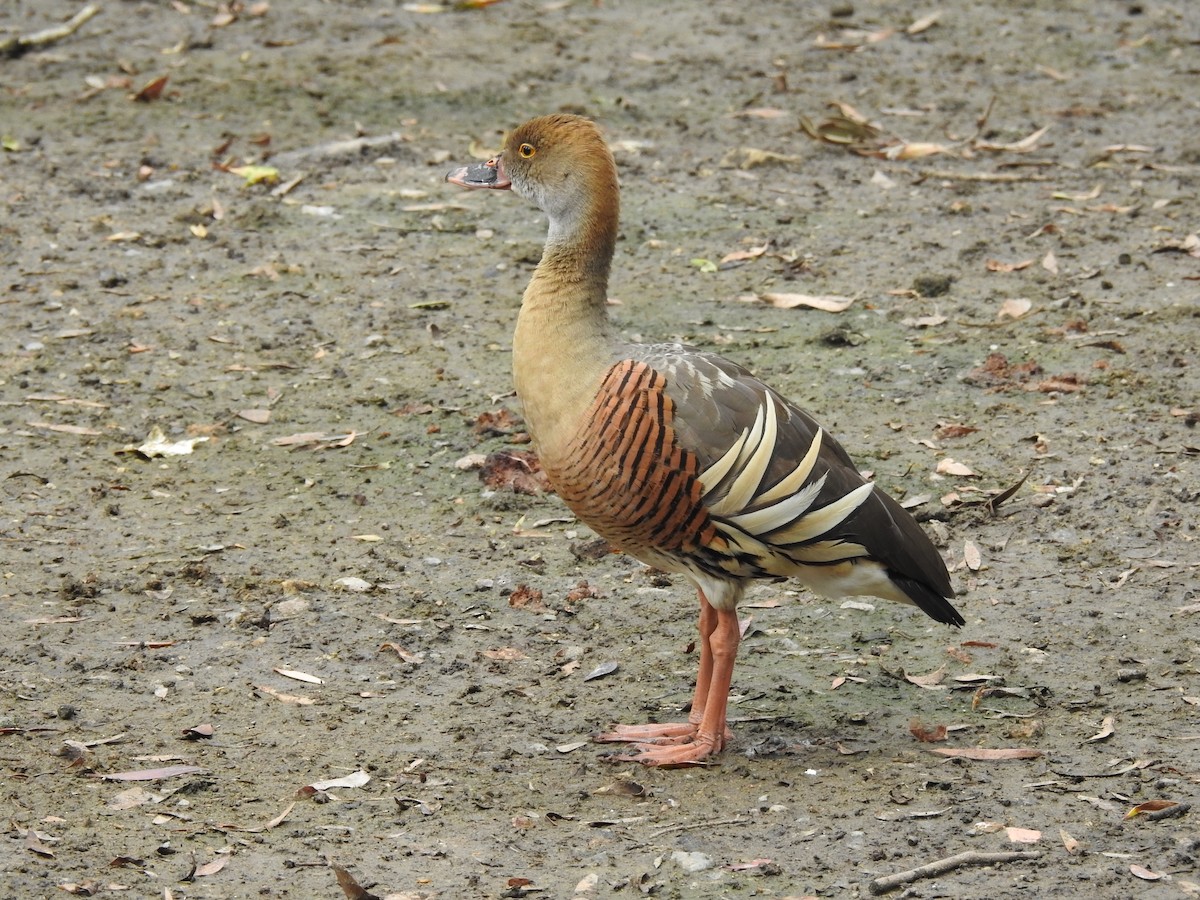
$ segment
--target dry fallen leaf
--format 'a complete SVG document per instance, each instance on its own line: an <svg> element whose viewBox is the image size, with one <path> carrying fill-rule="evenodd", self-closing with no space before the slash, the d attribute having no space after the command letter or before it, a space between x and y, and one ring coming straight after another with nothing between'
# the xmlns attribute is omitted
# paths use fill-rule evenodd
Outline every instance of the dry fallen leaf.
<svg viewBox="0 0 1200 900"><path fill-rule="evenodd" d="M140 102L150 102L160 98L169 79L169 76L162 76L152 80L144 85L131 99Z"/></svg>
<svg viewBox="0 0 1200 900"><path fill-rule="evenodd" d="M1151 812L1155 812L1179 805L1176 801L1161 799L1155 799L1137 805L1131 808L1123 818L1127 820L1135 817L1140 814Z"/></svg>
<svg viewBox="0 0 1200 900"><path fill-rule="evenodd" d="M276 689L265 685L254 685L255 689L275 698L280 701L287 704L304 706L315 705L316 701L315 699L303 696L287 694Z"/></svg>
<svg viewBox="0 0 1200 900"><path fill-rule="evenodd" d="M905 142L887 148L883 154L884 158L891 160L909 160L922 158L933 155L950 152L949 148L942 144L918 142Z"/></svg>
<svg viewBox="0 0 1200 900"><path fill-rule="evenodd" d="M1041 831L1010 826L1005 828L1006 836L1010 842L1026 844L1031 844L1036 843L1041 840L1042 835Z"/></svg>
<svg viewBox="0 0 1200 900"><path fill-rule="evenodd" d="M344 868L335 864L330 864L334 872L338 885L343 891L347 900L379 900L376 896L360 886L351 874Z"/></svg>
<svg viewBox="0 0 1200 900"><path fill-rule="evenodd" d="M940 742L946 740L947 734L947 727L940 724L931 728L924 725L919 719L913 718L909 724L909 730L913 737L920 742L925 743L931 743Z"/></svg>
<svg viewBox="0 0 1200 900"><path fill-rule="evenodd" d="M979 548L973 541L967 540L964 544L964 561L968 569L972 571L978 571L982 565L981 554Z"/></svg>
<svg viewBox="0 0 1200 900"><path fill-rule="evenodd" d="M1029 299L1023 298L1012 298L1004 301L999 308L997 315L997 320L1002 320L1007 318L1015 320L1027 314L1032 309L1032 303Z"/></svg>
<svg viewBox="0 0 1200 900"><path fill-rule="evenodd" d="M208 441L208 437L199 437L183 439L174 442L168 441L162 429L156 426L151 430L144 443L133 449L139 454L149 459L158 457L187 455L192 453L196 444Z"/></svg>
<svg viewBox="0 0 1200 900"><path fill-rule="evenodd" d="M336 788L345 788L349 789L363 787L372 780L370 774L363 770L359 770L339 778L313 782L305 786L302 791L306 793L325 791Z"/></svg>
<svg viewBox="0 0 1200 900"><path fill-rule="evenodd" d="M919 34L927 30L937 23L942 14L941 11L936 11L920 18L916 20L905 29L906 33L910 35L914 35Z"/></svg>
<svg viewBox="0 0 1200 900"><path fill-rule="evenodd" d="M412 653L392 642L388 642L380 645L380 652L390 650L395 652L403 661L414 665L420 665L425 661L421 655Z"/></svg>
<svg viewBox="0 0 1200 900"><path fill-rule="evenodd" d="M1094 742L1104 740L1112 736L1115 732L1115 718L1112 716L1107 716L1102 720L1101 729L1098 733L1087 739L1087 742Z"/></svg>
<svg viewBox="0 0 1200 900"><path fill-rule="evenodd" d="M989 271L1006 273L1019 271L1034 265L1034 259L1028 259L1014 263L1006 263L992 259L985 260L985 268Z"/></svg>
<svg viewBox="0 0 1200 900"><path fill-rule="evenodd" d="M1135 864L1131 864L1129 868L1131 873L1136 877L1143 880L1152 881L1160 880L1166 876L1162 873L1154 872L1142 866Z"/></svg>
<svg viewBox="0 0 1200 900"><path fill-rule="evenodd" d="M956 461L949 457L945 457L939 461L936 467L936 473L944 475L949 475L965 477L977 477L975 472L965 465Z"/></svg>
<svg viewBox="0 0 1200 900"><path fill-rule="evenodd" d="M196 878L210 876L217 873L227 865L231 857L226 855L216 857L209 862L201 865L196 868L192 874Z"/></svg>
<svg viewBox="0 0 1200 900"><path fill-rule="evenodd" d="M285 677L304 682L319 685L325 682L318 677L300 671L280 668L276 667L272 671Z"/></svg>
<svg viewBox="0 0 1200 900"><path fill-rule="evenodd" d="M720 259L719 264L723 265L729 263L750 260L763 255L769 247L768 243L746 250L734 251L730 252Z"/></svg>
<svg viewBox="0 0 1200 900"><path fill-rule="evenodd" d="M756 295L746 295L737 299L750 302L760 300L780 309L790 309L800 307L807 307L828 312L841 312L853 305L854 299L829 295L818 296L790 293L765 293L760 296Z"/></svg>
<svg viewBox="0 0 1200 900"><path fill-rule="evenodd" d="M923 675L912 675L905 673L905 680L915 685L928 689L944 689L939 685L946 675L946 667L943 666L931 672Z"/></svg>
<svg viewBox="0 0 1200 900"><path fill-rule="evenodd" d="M596 667L583 678L584 681L592 681L604 677L617 671L619 667L618 663L614 661L610 661L601 664Z"/></svg>

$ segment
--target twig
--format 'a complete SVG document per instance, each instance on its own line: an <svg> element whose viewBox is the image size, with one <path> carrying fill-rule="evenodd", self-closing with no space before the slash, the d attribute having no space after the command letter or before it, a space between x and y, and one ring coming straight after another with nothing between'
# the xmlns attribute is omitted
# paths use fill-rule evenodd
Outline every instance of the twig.
<svg viewBox="0 0 1200 900"><path fill-rule="evenodd" d="M745 823L747 819L743 817L735 817L735 818L719 820L713 820L669 826L659 829L652 833L651 837L658 837L672 832L727 825L733 825Z"/></svg>
<svg viewBox="0 0 1200 900"><path fill-rule="evenodd" d="M936 179L976 182L1012 183L1048 181L1048 177L1033 175L1024 175L1012 173L960 172L946 170L932 170L919 173L921 180Z"/></svg>
<svg viewBox="0 0 1200 900"><path fill-rule="evenodd" d="M1190 810L1191 804L1186 802L1181 802L1165 808L1142 813L1142 816L1149 821L1156 821L1185 815Z"/></svg>
<svg viewBox="0 0 1200 900"><path fill-rule="evenodd" d="M0 40L0 57L16 58L33 49L57 42L71 35L89 20L101 11L101 6L89 3L64 24L27 35L20 35Z"/></svg>
<svg viewBox="0 0 1200 900"><path fill-rule="evenodd" d="M940 875L964 866L983 865L1012 861L1038 859L1044 854L1040 851L1013 851L991 852L967 851L962 853L926 864L910 870L886 876L882 876L871 881L869 887L871 894L879 895L911 882Z"/></svg>

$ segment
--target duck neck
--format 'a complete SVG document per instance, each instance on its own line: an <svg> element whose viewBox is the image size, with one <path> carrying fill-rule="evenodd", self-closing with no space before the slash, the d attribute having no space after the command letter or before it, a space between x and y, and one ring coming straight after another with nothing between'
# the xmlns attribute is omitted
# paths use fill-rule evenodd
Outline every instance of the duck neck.
<svg viewBox="0 0 1200 900"><path fill-rule="evenodd" d="M550 214L549 232L543 255L524 294L513 342L514 378L528 424L541 453L552 453L568 439L574 417L587 407L605 370L611 363L614 338L607 312L607 288L618 223L615 183L612 193L596 192L593 202L575 208L575 212Z"/></svg>
<svg viewBox="0 0 1200 900"><path fill-rule="evenodd" d="M542 257L524 294L518 325L519 332L533 329L571 354L582 349L565 338L581 338L580 329L591 332L594 337L582 345L593 343L596 332L607 334L609 327L606 307L608 282L618 226L618 208L615 180L611 191L594 191L588 203L574 205L551 213L547 238Z"/></svg>

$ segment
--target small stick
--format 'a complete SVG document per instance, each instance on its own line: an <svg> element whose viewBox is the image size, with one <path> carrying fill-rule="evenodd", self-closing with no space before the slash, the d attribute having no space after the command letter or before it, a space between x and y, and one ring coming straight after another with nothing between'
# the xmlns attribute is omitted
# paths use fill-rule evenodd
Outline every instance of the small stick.
<svg viewBox="0 0 1200 900"><path fill-rule="evenodd" d="M1049 177L1033 175L1024 175L1013 173L959 172L948 170L930 170L919 173L920 180L936 179L975 182L1006 183L1038 182L1047 181Z"/></svg>
<svg viewBox="0 0 1200 900"><path fill-rule="evenodd" d="M878 895L914 881L943 874L964 866L981 865L1020 860L1041 858L1042 851L1014 851L992 852L967 851L962 853L926 864L910 870L886 876L882 876L871 881L869 887L871 894Z"/></svg>
<svg viewBox="0 0 1200 900"><path fill-rule="evenodd" d="M1190 810L1191 804L1186 802L1181 802L1166 808L1142 813L1142 816L1149 821L1156 821L1185 815Z"/></svg>
<svg viewBox="0 0 1200 900"><path fill-rule="evenodd" d="M53 43L68 37L101 11L101 7L95 4L88 4L64 24L45 29L36 33L0 40L0 57L18 57L33 49Z"/></svg>
<svg viewBox="0 0 1200 900"><path fill-rule="evenodd" d="M742 824L748 820L740 816L735 818L719 820L713 820L669 826L659 829L652 833L651 837L658 837L671 832L688 830L726 825Z"/></svg>

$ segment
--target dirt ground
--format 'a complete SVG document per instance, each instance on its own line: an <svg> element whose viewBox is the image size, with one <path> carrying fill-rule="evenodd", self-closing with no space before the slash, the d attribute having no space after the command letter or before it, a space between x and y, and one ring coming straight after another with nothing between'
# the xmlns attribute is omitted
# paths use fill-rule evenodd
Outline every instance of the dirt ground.
<svg viewBox="0 0 1200 900"><path fill-rule="evenodd" d="M864 897L875 880L967 851L1031 854L902 883L891 897L1173 897L1200 894L1195 801L1200 780L1200 240L1200 19L1190 0L904 4L885 2L500 2L482 10L387 2L109 2L76 32L0 59L0 315L0 611L1 893L9 897L340 898L334 862L374 895L407 897ZM445 186L444 172L497 146L506 127L560 109L595 116L616 148L625 208L612 289L621 329L647 340L681 339L745 362L819 417L884 488L912 506L950 562L967 627L950 631L903 607L818 600L783 583L756 586L734 685L735 744L710 767L662 772L612 764L588 737L611 722L675 718L691 694L695 601L686 586L597 548L554 496L486 487L472 458L525 448L508 370L511 328L545 225L519 198ZM8 0L0 9L0 42L64 22L81 7L61 0ZM774 294L852 298L845 312L771 306ZM143 447L157 428L172 456Z"/></svg>

